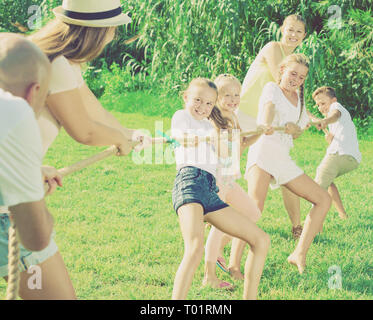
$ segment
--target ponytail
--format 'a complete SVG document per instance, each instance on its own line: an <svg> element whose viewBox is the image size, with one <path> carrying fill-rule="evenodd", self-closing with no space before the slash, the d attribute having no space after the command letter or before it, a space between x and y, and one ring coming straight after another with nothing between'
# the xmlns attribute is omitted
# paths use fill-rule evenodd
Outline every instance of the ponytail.
<svg viewBox="0 0 373 320"><path fill-rule="evenodd" d="M232 128L232 126L231 121L224 117L223 116L219 108L215 106L214 106L209 117L210 120L212 120L214 124L217 129L228 129Z"/></svg>

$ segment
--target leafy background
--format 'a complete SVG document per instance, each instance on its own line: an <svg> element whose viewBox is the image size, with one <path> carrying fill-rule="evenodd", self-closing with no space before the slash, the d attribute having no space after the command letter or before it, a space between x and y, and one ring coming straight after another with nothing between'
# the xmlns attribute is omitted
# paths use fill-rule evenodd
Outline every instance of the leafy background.
<svg viewBox="0 0 373 320"><path fill-rule="evenodd" d="M336 88L339 100L350 112L359 128L372 133L372 112L373 90L371 76L373 69L373 21L371 0L335 0L331 1L287 0L228 0L224 1L208 0L203 1L191 0L127 0L122 2L123 10L132 16L133 22L127 27L119 27L117 37L105 50L102 56L89 64L85 76L91 89L109 105L117 111L131 112L131 105L124 105L121 95L126 95L141 90L164 101L171 97L172 105L161 103L140 110L147 114L158 114L171 116L176 109L180 107L176 99L172 101L193 77L202 76L212 78L221 73L232 73L242 80L251 63L263 45L269 41L280 38L279 26L287 15L295 13L301 14L307 22L307 37L298 50L311 58L311 66L306 85L306 101L310 110L316 113L311 95L315 88L322 85L329 85ZM41 5L43 23L54 17L50 10L63 2L55 0L23 0L15 2L11 0L1 0L0 5L0 29L15 32L30 32L27 28L27 22L31 15L27 11L30 5ZM138 40L130 44L125 44L126 40L136 35L140 36ZM339 13L340 17L336 24L331 23Z"/></svg>

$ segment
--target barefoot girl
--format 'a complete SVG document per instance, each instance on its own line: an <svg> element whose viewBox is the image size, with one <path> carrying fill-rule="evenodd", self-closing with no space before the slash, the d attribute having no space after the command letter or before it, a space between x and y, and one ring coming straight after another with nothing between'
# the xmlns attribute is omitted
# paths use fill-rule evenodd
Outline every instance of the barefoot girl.
<svg viewBox="0 0 373 320"><path fill-rule="evenodd" d="M293 140L307 124L309 119L304 104L304 82L307 75L309 66L306 57L301 54L291 54L280 65L280 75L278 84L270 82L265 85L259 104L258 123L267 126L286 126L286 132L276 132L271 135L263 135L250 149L248 155L246 178L249 182L249 194L252 194L258 205L260 210L263 210L264 203L268 189L269 183L273 188L283 185L296 194L314 204L305 221L304 228L295 251L289 256L288 261L296 266L301 274L304 270L306 265L306 254L314 238L320 229L331 204L331 200L327 192L301 170L290 157L290 150L293 145Z"/></svg>
<svg viewBox="0 0 373 320"><path fill-rule="evenodd" d="M296 48L301 44L306 35L306 24L304 19L298 15L294 14L285 18L281 30L282 36L280 42L274 41L270 42L263 47L251 65L244 79L241 92L241 99L237 115L242 129L246 131L251 129L256 126L256 120L258 112L258 107L259 99L262 93L263 88L265 84L272 81L277 83L279 66L283 59L293 53ZM297 197L284 187L281 187L285 207L293 226L292 233L294 238L299 238L302 230L300 218L300 202L298 197ZM248 184L252 183L248 180Z"/></svg>
<svg viewBox="0 0 373 320"><path fill-rule="evenodd" d="M235 180L240 178L240 157L243 149L257 140L260 136L259 134L251 137L240 140L238 130L237 139L229 143L228 158L219 158L219 164L217 172L217 183L219 190L218 194L220 198L235 209L239 213L247 217L255 222L260 218L261 213L254 202ZM218 95L217 106L222 114L223 118L211 117L218 132L222 129L241 130L235 112L240 101L241 84L237 78L231 75L223 74L216 78L215 83L218 89ZM220 264L221 268L225 268L225 261L222 254L222 250L230 237L215 227L212 227L206 243L205 256L205 271L204 284L208 284L216 288L230 288L231 284L219 280L216 275L216 263ZM234 237L232 245L230 264L228 269L233 278L243 280L244 278L240 270L240 264L245 242Z"/></svg>
<svg viewBox="0 0 373 320"><path fill-rule="evenodd" d="M186 299L195 272L202 258L204 251L204 221L207 221L221 230L248 243L251 248L245 266L244 299L256 299L259 284L265 260L270 244L270 239L268 235L254 224L250 219L234 210L221 200L217 194L218 190L215 180L217 160L211 141L215 129L208 119L212 113L219 113L218 109L214 107L217 99L217 88L212 81L202 78L197 78L192 81L183 96L185 104L185 109L177 111L173 116L171 125L172 135L180 139L184 137L192 138L196 143L190 144L183 144L175 149L175 156L177 168L177 173L172 194L173 206L178 216L181 230L184 241L184 255L175 277L172 298L177 299ZM198 143L198 137L207 136L207 141Z"/></svg>

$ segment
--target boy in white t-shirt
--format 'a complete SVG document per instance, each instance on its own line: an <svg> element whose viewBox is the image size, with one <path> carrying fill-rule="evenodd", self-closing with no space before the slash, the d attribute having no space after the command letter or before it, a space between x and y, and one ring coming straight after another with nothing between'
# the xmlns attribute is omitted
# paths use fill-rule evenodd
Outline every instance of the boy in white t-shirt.
<svg viewBox="0 0 373 320"><path fill-rule="evenodd" d="M361 154L359 150L357 135L356 130L349 113L337 100L336 94L334 89L325 85L315 90L312 96L318 106L319 111L326 117L312 123L320 130L324 130L325 134L325 138L329 145L324 158L318 167L315 180L321 187L327 189L339 214L340 218L345 219L348 217L342 203L340 195L334 181L338 177L351 171L357 168L361 160ZM329 132L325 129L329 127Z"/></svg>
<svg viewBox="0 0 373 320"><path fill-rule="evenodd" d="M53 167L41 168L43 155L41 137L36 118L44 106L46 97L48 93L51 67L47 58L37 46L23 37L18 35L7 33L0 33L0 40L0 276L6 279L8 272L8 230L11 222L8 211L16 226L18 236L21 242L19 267L21 271L20 276L19 296L24 299L74 299L75 295L70 279L53 237L53 219L46 206L44 199L44 193L43 180L48 182L50 187L49 191L53 191L57 184L61 185L61 177ZM28 286L30 274L26 270L33 265L39 265L42 278L42 287L37 289Z"/></svg>

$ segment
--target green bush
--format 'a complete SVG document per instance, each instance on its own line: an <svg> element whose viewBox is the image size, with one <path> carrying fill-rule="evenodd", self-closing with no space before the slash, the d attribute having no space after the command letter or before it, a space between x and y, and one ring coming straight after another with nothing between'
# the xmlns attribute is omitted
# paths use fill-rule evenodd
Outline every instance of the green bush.
<svg viewBox="0 0 373 320"><path fill-rule="evenodd" d="M123 8L134 20L130 25L119 27L117 37L105 50L102 56L91 63L86 73L86 80L97 96L119 94L127 91L142 90L162 92L173 95L181 91L192 78L199 76L212 78L221 73L232 73L242 80L253 60L263 45L269 41L280 39L279 27L286 16L298 12L306 19L308 35L299 50L311 58L311 65L306 84L306 101L311 110L314 103L310 95L318 86L329 85L336 88L339 100L362 125L368 125L372 116L372 87L371 76L373 69L373 24L371 0L326 0L322 1L300 0L228 0L224 1L208 0L150 0L146 1L130 0L122 0ZM0 4L0 28L15 31L11 22L16 21L24 24L26 19L25 8L31 3L41 3L44 13L43 20L50 18L51 9L62 1L39 1L24 0L15 2L8 0L3 0ZM138 40L130 44L124 42L135 35L140 35ZM336 18L340 25L330 24L331 18ZM332 5L337 5L340 11L333 9Z"/></svg>

